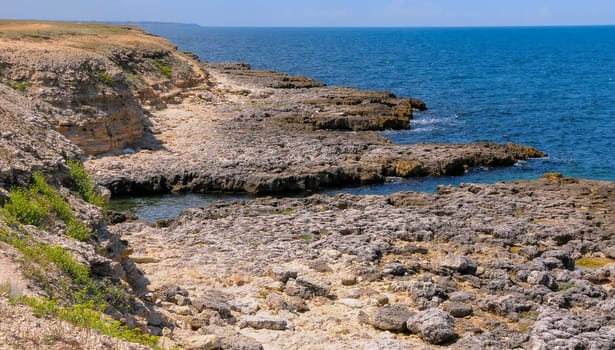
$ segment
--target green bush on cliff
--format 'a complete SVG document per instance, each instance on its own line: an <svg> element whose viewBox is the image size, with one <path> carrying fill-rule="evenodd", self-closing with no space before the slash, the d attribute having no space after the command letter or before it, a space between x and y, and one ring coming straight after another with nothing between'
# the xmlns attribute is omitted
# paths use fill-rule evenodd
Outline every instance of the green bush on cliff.
<svg viewBox="0 0 615 350"><path fill-rule="evenodd" d="M117 321L109 318L99 311L95 310L92 303L77 304L65 307L61 306L57 301L47 298L21 297L18 302L28 305L32 308L34 314L39 317L44 317L49 315L54 316L61 320L69 322L78 326L84 327L100 331L103 334L131 342L138 343L151 347L156 348L158 340L158 337L141 333L138 329L131 329L122 325Z"/></svg>
<svg viewBox="0 0 615 350"><path fill-rule="evenodd" d="M68 160L67 164L70 169L70 187L80 195L85 200L90 203L101 207L105 207L105 199L95 191L95 185L93 181L86 171L81 162L77 160Z"/></svg>
<svg viewBox="0 0 615 350"><path fill-rule="evenodd" d="M27 225L41 226L49 213L49 209L44 202L36 200L31 200L32 195L30 190L18 188L11 191L10 196L10 200L4 205L5 216L9 224L21 223Z"/></svg>
<svg viewBox="0 0 615 350"><path fill-rule="evenodd" d="M7 222L12 225L22 224L25 225L32 225L41 228L45 228L53 223L58 219L65 223L66 227L65 234L80 241L84 241L90 238L92 233L85 223L75 217L67 201L59 195L55 189L48 184L45 178L42 174L37 172L33 174L29 187L11 189L9 199L4 205L2 212Z"/></svg>
<svg viewBox="0 0 615 350"><path fill-rule="evenodd" d="M11 88L20 92L24 92L27 88L29 85L29 83L25 81L18 81L9 85Z"/></svg>
<svg viewBox="0 0 615 350"><path fill-rule="evenodd" d="M155 58L152 62L154 65L160 72L162 74L168 78L172 78L172 70L170 65L166 64L160 60Z"/></svg>
<svg viewBox="0 0 615 350"><path fill-rule="evenodd" d="M114 81L113 77L109 74L105 72L99 72L98 75L99 78L104 85L108 86L112 86L114 82Z"/></svg>

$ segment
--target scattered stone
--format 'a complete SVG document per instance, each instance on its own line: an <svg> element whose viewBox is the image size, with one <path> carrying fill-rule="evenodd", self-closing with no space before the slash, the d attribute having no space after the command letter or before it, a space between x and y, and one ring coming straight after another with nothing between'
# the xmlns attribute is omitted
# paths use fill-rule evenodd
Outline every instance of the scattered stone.
<svg viewBox="0 0 615 350"><path fill-rule="evenodd" d="M287 283L289 279L296 279L297 277L297 271L293 269L291 269L281 266L276 266L270 269L271 274L274 279L283 283Z"/></svg>
<svg viewBox="0 0 615 350"><path fill-rule="evenodd" d="M444 303L442 306L443 310L449 313L454 317L464 317L472 314L473 312L472 306L468 304L460 302L451 301L451 302Z"/></svg>
<svg viewBox="0 0 615 350"><path fill-rule="evenodd" d="M419 335L425 341L432 344L440 344L455 340L457 337L454 326L454 320L451 315L437 308L432 308L413 315L407 320L407 327L411 332Z"/></svg>
<svg viewBox="0 0 615 350"><path fill-rule="evenodd" d="M477 269L477 263L474 261L463 256L449 255L444 257L440 263L440 267L451 271L458 272L462 274L475 274Z"/></svg>
<svg viewBox="0 0 615 350"><path fill-rule="evenodd" d="M344 274L343 276L342 274L341 281L342 285L347 286L351 286L356 284L357 283L357 279L356 275L352 274Z"/></svg>
<svg viewBox="0 0 615 350"><path fill-rule="evenodd" d="M538 284L543 285L550 289L554 291L558 290L558 285L554 278L545 271L531 271L527 277L527 282L531 284L538 285Z"/></svg>
<svg viewBox="0 0 615 350"><path fill-rule="evenodd" d="M208 334L210 335L194 335L189 337L184 340L183 344L185 349L190 350L212 350L216 349L220 347L220 341L218 337L214 335Z"/></svg>
<svg viewBox="0 0 615 350"><path fill-rule="evenodd" d="M367 317L367 323L378 329L383 330L402 332L406 330L406 322L413 313L404 306L400 305L386 305L382 307L374 309Z"/></svg>
<svg viewBox="0 0 615 350"><path fill-rule="evenodd" d="M261 313L262 314L242 316L239 322L239 327L244 328L248 326L255 329L284 330L294 328L291 322L285 318L277 317L273 316L269 314Z"/></svg>

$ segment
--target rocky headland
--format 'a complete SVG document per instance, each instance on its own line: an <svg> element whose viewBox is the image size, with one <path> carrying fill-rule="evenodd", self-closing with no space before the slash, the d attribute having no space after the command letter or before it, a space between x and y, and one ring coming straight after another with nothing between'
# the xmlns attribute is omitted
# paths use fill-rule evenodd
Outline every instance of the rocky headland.
<svg viewBox="0 0 615 350"><path fill-rule="evenodd" d="M412 127L412 115L427 108L424 102L387 93L329 86L306 77L252 69L245 63L210 64L136 28L94 24L0 21L0 342L9 348L141 348L154 338L161 348L214 349L387 349L454 347L459 349L612 349L615 343L615 184L548 175L541 179L490 185L441 186L435 194L404 192L387 196L308 195L323 188L383 182L392 177L461 175L472 166L512 166L516 161L546 154L525 145L486 143L395 145L377 132ZM89 192L78 192L73 160L82 160L95 181L92 188L107 199L109 195L140 195L167 192L245 192L271 196L189 209L178 217L151 224L93 206ZM61 310L73 310L80 296L66 292L65 282L114 290L100 309L120 325L155 337L140 344L83 331L57 310L40 319L28 313L29 307L14 300L29 300L34 314L41 316L32 298L60 298ZM18 199L28 194L58 212L37 223L14 211ZM33 252L58 247L74 258L33 258ZM85 237L74 234L77 219L92 235ZM76 273L72 262L87 267L88 277ZM54 190L41 186L40 173ZM286 194L304 194L304 197L284 198ZM71 215L58 202L69 204ZM38 335L33 324L43 325Z"/></svg>

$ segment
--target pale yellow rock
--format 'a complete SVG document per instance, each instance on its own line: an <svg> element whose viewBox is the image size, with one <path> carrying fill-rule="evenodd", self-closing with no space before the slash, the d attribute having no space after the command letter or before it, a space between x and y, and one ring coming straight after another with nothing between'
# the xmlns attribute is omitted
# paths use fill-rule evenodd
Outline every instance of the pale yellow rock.
<svg viewBox="0 0 615 350"><path fill-rule="evenodd" d="M184 342L184 348L188 350L212 350L218 348L220 345L220 341L217 336L209 334L211 335L197 335L186 338Z"/></svg>

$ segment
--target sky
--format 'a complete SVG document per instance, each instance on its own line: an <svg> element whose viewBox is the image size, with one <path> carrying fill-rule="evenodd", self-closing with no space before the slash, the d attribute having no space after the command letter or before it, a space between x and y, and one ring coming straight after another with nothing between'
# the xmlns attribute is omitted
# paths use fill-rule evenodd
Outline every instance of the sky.
<svg viewBox="0 0 615 350"><path fill-rule="evenodd" d="M101 0L3 0L0 10L0 18L9 19L61 20L82 21L146 21L192 23L207 26L297 26L301 27L324 26L361 27L488 26L581 25L615 25L615 0Z"/></svg>

